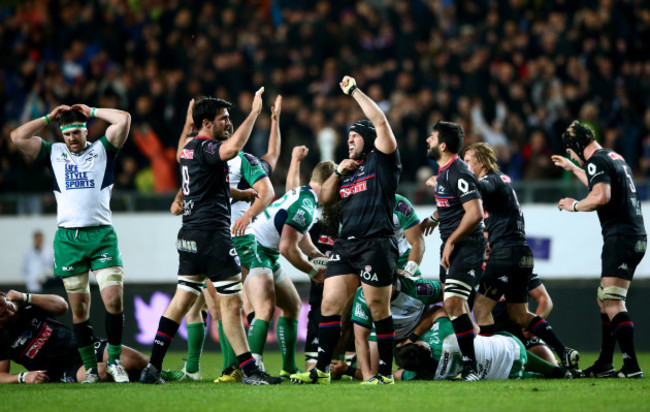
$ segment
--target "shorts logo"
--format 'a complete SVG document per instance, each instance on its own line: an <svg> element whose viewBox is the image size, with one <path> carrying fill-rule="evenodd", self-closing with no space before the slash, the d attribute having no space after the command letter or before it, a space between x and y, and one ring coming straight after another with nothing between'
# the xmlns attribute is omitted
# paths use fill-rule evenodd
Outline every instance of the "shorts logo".
<svg viewBox="0 0 650 412"><path fill-rule="evenodd" d="M235 248L232 248L231 250L230 248L229 255L235 257L233 256L238 256L237 252Z"/></svg>
<svg viewBox="0 0 650 412"><path fill-rule="evenodd" d="M626 263L622 263L618 268L618 269L626 271L630 270L629 269L628 265Z"/></svg>
<svg viewBox="0 0 650 412"><path fill-rule="evenodd" d="M63 265L62 270L67 272L72 271L74 270L74 266L70 265L72 266L64 266Z"/></svg>
<svg viewBox="0 0 650 412"><path fill-rule="evenodd" d="M328 261L331 262L340 261L340 255L336 254L332 254L334 255L330 256Z"/></svg>
<svg viewBox="0 0 650 412"><path fill-rule="evenodd" d="M99 260L102 262L112 261L110 260L114 259L108 254L110 253L103 253L100 258Z"/></svg>
<svg viewBox="0 0 650 412"><path fill-rule="evenodd" d="M505 275L502 276L498 278L498 279L504 283L508 283L508 277Z"/></svg>
<svg viewBox="0 0 650 412"><path fill-rule="evenodd" d="M372 268L370 265L366 265L362 271L361 271L360 275L363 279L371 281L379 281L378 277L376 273L372 273Z"/></svg>
<svg viewBox="0 0 650 412"><path fill-rule="evenodd" d="M188 240L184 239L178 239L176 243L177 249L178 251L182 251L192 253L197 253L197 246L195 241Z"/></svg>

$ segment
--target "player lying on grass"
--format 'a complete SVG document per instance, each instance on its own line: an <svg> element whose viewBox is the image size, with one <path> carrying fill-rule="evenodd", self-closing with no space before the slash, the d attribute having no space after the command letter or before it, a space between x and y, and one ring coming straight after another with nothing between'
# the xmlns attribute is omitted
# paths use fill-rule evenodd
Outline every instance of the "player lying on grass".
<svg viewBox="0 0 650 412"><path fill-rule="evenodd" d="M69 306L61 296L46 294L29 294L11 290L6 294L0 292L0 383L83 382L86 377L86 370L78 350L74 334L70 328L53 319L57 316L61 316L67 312ZM133 382L148 362L148 356L124 345L120 359ZM94 337L94 347L98 364L99 375L104 382L110 377L105 372L108 359L107 340ZM10 361L20 364L29 371L15 374L10 373Z"/></svg>
<svg viewBox="0 0 650 412"><path fill-rule="evenodd" d="M451 322L442 308L437 308L433 315L422 319L414 331L427 330L416 343L407 343L396 349L395 360L400 369L394 373L395 380L438 380L453 379L463 368L462 357ZM475 337L475 346L477 373L482 380L519 379L530 376L541 376L549 378L570 378L574 376L567 368L555 366L527 351L519 339L506 332L500 332L489 337L479 336Z"/></svg>

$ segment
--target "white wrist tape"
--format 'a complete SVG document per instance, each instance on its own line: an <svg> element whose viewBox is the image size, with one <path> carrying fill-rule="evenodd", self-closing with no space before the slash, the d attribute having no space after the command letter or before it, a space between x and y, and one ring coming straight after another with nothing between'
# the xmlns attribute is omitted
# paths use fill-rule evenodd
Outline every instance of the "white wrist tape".
<svg viewBox="0 0 650 412"><path fill-rule="evenodd" d="M414 276L419 267L418 263L414 261L408 261L403 270L404 272L408 273L409 276Z"/></svg>

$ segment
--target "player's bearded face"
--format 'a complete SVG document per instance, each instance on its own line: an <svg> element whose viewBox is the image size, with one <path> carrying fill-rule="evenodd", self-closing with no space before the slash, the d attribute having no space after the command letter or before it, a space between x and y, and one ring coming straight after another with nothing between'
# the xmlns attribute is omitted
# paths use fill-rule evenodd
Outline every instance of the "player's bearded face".
<svg viewBox="0 0 650 412"><path fill-rule="evenodd" d="M437 161L441 159L441 152L438 144L435 145L430 147L427 156L431 159L435 161Z"/></svg>
<svg viewBox="0 0 650 412"><path fill-rule="evenodd" d="M358 160L361 158L364 146L364 141L362 137L357 133L351 132L348 139L349 153L349 158L353 160Z"/></svg>
<svg viewBox="0 0 650 412"><path fill-rule="evenodd" d="M74 130L64 132L63 135L65 143L69 150L73 153L78 153L84 150L86 145L87 139L87 130L77 129L72 129Z"/></svg>

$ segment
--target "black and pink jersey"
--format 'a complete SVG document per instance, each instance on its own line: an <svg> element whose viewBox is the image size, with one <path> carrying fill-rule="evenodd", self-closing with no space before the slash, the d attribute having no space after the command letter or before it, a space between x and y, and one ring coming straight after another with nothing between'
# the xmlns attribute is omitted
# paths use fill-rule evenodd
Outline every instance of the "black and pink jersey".
<svg viewBox="0 0 650 412"><path fill-rule="evenodd" d="M435 189L435 197L439 218L439 228L442 241L445 242L450 235L457 229L465 213L463 204L468 201L481 198L476 177L470 170L466 163L456 155L448 164L440 168ZM480 223L471 235L482 235L483 225Z"/></svg>
<svg viewBox="0 0 650 412"><path fill-rule="evenodd" d="M230 195L228 178L229 174L228 163L220 158L219 150L223 142L203 137L199 135L186 144L180 155L180 165L182 180L182 190L184 197L183 226L185 229L214 230L224 229L229 231L230 225Z"/></svg>
<svg viewBox="0 0 650 412"><path fill-rule="evenodd" d="M585 168L589 191L593 190L594 186L599 183L609 184L611 188L611 198L607 204L597 209L598 216L601 224L603 237L618 235L646 235L639 196L634 182L632 178L632 171L622 156L609 149L599 149L588 160Z"/></svg>
<svg viewBox="0 0 650 412"><path fill-rule="evenodd" d="M374 148L364 160L356 171L342 178L339 193L342 200L342 222L341 239L357 239L373 237L388 237L393 235L393 211L395 204L395 195L402 169L400 158L398 150L390 154L386 154Z"/></svg>
<svg viewBox="0 0 650 412"><path fill-rule="evenodd" d="M478 185L483 202L484 212L484 220L489 236L489 242L492 249L526 244L524 217L510 178L505 174L499 171L487 173L478 180Z"/></svg>

